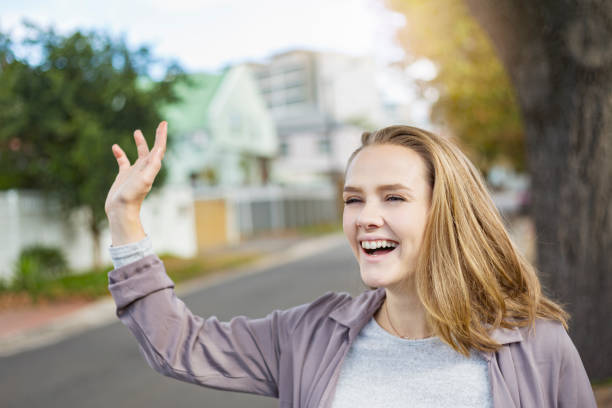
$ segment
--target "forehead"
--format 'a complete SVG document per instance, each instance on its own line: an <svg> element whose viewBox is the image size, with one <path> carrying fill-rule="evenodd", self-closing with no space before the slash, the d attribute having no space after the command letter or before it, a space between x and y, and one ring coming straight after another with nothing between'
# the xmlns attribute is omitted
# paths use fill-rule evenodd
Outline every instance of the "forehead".
<svg viewBox="0 0 612 408"><path fill-rule="evenodd" d="M425 182L425 163L419 154L408 148L396 145L376 145L366 147L356 155L347 170L345 184L355 186L366 183L385 184L402 183L412 186Z"/></svg>

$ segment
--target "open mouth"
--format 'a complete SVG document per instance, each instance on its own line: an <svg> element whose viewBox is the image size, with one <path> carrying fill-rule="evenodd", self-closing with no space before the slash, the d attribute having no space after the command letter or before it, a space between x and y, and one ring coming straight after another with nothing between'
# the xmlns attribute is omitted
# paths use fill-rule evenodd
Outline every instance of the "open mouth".
<svg viewBox="0 0 612 408"><path fill-rule="evenodd" d="M376 241L361 241L360 245L362 249L367 255L374 256L379 256L384 255L391 252L397 248L398 243L394 241L384 240L378 240Z"/></svg>

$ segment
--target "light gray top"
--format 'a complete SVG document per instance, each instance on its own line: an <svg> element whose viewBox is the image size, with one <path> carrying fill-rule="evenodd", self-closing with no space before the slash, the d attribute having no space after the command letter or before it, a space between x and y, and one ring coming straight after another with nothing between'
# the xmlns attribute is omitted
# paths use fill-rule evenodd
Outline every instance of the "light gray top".
<svg viewBox="0 0 612 408"><path fill-rule="evenodd" d="M361 331L350 348L342 365L333 401L332 408L379 407L450 407L454 408L463 407L492 407L492 399L487 362L480 354L473 353L467 358L455 351L437 337L417 340L408 340L395 337L381 328L373 317Z"/></svg>
<svg viewBox="0 0 612 408"><path fill-rule="evenodd" d="M146 256L154 254L150 237L148 235L143 239L134 243L113 247L114 246L109 247L110 255L115 269L119 268L141 259Z"/></svg>

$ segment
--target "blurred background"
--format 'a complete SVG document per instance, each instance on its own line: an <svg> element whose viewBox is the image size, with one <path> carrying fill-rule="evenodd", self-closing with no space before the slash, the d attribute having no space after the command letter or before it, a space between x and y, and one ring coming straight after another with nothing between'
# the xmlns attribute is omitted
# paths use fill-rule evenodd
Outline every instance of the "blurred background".
<svg viewBox="0 0 612 408"><path fill-rule="evenodd" d="M151 146L158 121L169 121L168 151L160 174L142 209L142 223L175 282L189 282L229 268L249 268L253 263L314 241L324 248L340 245L322 269L341 263L348 274L335 277L338 290L361 291L346 247L333 241L341 231L341 191L346 160L359 145L361 133L394 124L407 124L432 130L456 141L480 169L518 247L538 266L548 294L565 304L572 317L570 332L594 384L600 406L612 405L612 328L608 314L612 308L609 252L612 248L612 98L612 7L602 2L539 2L527 5L517 0L361 0L263 1L173 0L126 1L25 0L0 3L0 336L1 396L9 406L58 406L101 406L109 402L103 395L84 405L79 396L64 392L80 375L66 371L60 385L44 387L37 397L22 386L27 380L8 373L40 365L45 356L77 348L69 343L106 318L86 317L78 330L61 325L83 311L108 301L106 274L112 267L108 251L110 240L103 203L117 170L110 146L116 142L135 160L133 129L142 129ZM324 283L316 289L293 288L279 301L259 305L262 312L311 300L317 292L335 287ZM257 406L252 402L229 402L213 392L210 406ZM155 398L131 401L127 406L153 406ZM248 302L234 313L257 310ZM92 363L88 369L92 378L101 375ZM126 338L126 351L135 348Z"/></svg>

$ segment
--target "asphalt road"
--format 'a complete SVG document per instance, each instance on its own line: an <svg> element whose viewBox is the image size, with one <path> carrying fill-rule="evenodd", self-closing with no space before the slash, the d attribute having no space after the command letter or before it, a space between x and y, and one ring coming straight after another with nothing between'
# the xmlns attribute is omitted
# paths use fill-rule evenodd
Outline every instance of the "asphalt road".
<svg viewBox="0 0 612 408"><path fill-rule="evenodd" d="M119 322L66 339L57 344L0 359L0 407L91 408L126 407L190 407L251 408L278 407L276 399L208 389L164 377L153 371L146 363L129 331ZM359 278L357 265L347 244L343 244L304 259L204 289L182 298L193 312L202 316L214 315L225 320L237 315L261 317L276 309L282 309L308 302L329 291L346 291L356 294L364 289Z"/></svg>

